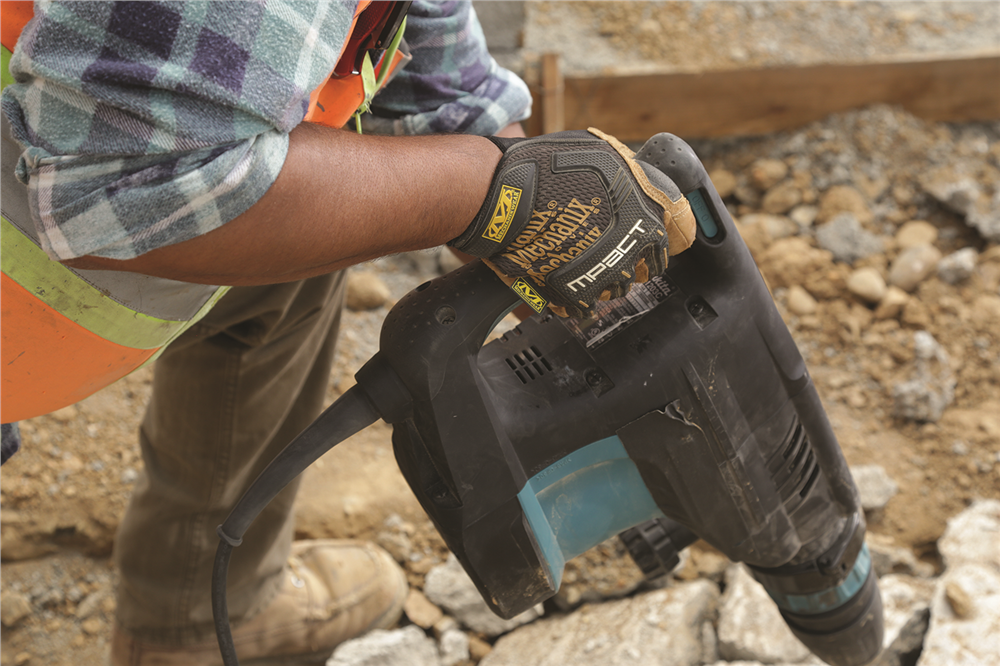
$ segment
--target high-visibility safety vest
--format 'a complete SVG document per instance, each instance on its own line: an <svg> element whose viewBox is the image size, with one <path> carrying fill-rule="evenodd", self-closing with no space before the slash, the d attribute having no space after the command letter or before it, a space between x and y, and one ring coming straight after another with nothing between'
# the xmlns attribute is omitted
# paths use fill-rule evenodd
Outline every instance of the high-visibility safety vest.
<svg viewBox="0 0 1000 666"><path fill-rule="evenodd" d="M208 312L229 287L207 286L125 272L76 270L52 260L42 250L29 212L27 189L13 175L22 148L12 139L7 117L2 117L2 141L0 191L0 350L0 423L10 423L48 413L79 401L156 358L167 345ZM324 85L313 93L305 120L339 128L372 96L371 77L386 65L393 71L405 57L402 52L388 53L373 70L369 53L379 54L396 33L410 3L360 1L348 39L335 69ZM33 3L5 0L0 3L0 34L3 87L13 82L8 65L19 35L33 16Z"/></svg>

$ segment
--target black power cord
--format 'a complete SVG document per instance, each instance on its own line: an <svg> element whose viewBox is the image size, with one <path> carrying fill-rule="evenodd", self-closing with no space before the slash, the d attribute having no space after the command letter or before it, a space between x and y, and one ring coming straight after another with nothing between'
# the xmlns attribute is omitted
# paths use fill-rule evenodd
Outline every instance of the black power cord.
<svg viewBox="0 0 1000 666"><path fill-rule="evenodd" d="M211 591L214 624L224 666L239 666L229 622L226 592L227 572L233 548L239 546L246 531L267 504L296 477L331 448L379 419L380 414L356 384L346 392L276 456L244 494L224 522L217 530L220 540L214 563Z"/></svg>

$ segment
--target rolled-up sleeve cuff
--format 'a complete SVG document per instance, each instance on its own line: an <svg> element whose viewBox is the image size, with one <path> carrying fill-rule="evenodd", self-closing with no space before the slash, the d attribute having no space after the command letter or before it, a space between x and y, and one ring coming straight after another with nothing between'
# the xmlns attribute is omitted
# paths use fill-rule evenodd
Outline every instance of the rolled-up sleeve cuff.
<svg viewBox="0 0 1000 666"><path fill-rule="evenodd" d="M42 247L52 259L63 260L89 255L120 260L131 259L153 249L181 242L212 231L246 211L263 196L278 176L288 151L288 134L272 130L237 143L167 156L52 156L39 149L28 149L18 163L18 177L27 183L34 221Z"/></svg>

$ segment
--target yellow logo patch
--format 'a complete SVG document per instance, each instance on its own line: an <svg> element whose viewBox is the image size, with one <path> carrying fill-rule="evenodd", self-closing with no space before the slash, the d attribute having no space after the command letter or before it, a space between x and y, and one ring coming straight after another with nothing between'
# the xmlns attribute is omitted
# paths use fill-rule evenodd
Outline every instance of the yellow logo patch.
<svg viewBox="0 0 1000 666"><path fill-rule="evenodd" d="M539 294L523 279L518 279L510 286L521 298L521 299L537 312L541 312L547 304L547 301Z"/></svg>
<svg viewBox="0 0 1000 666"><path fill-rule="evenodd" d="M498 202L492 217L482 237L498 243L502 241L511 224L516 209L523 190L507 186L502 186Z"/></svg>

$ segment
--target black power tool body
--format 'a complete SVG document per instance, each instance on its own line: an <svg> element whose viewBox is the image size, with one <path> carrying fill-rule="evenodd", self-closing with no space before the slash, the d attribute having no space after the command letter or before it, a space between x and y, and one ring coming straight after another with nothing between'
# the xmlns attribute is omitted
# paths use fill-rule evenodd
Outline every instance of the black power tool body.
<svg viewBox="0 0 1000 666"><path fill-rule="evenodd" d="M875 659L882 645L882 604L864 537L865 524L854 483L807 369L734 223L692 148L674 135L660 134L649 140L635 157L668 176L689 200L699 225L693 247L671 258L666 274L633 288L627 297L597 305L595 320L562 319L547 312L534 316L484 346L487 336L520 300L480 261L417 288L394 306L383 324L379 351L357 374L357 385L284 451L250 490L220 530L224 545L235 545L261 506L292 478L343 437L380 417L392 425L395 457L412 490L491 608L507 619L551 597L558 591L565 562L620 532L634 554L648 554L647 571L670 569L669 554L701 537L732 560L746 563L774 600L793 632L816 654L835 666L857 666Z"/></svg>

